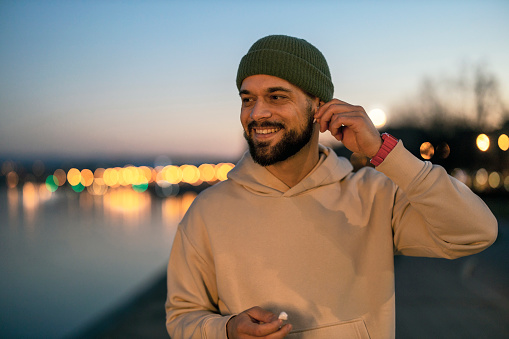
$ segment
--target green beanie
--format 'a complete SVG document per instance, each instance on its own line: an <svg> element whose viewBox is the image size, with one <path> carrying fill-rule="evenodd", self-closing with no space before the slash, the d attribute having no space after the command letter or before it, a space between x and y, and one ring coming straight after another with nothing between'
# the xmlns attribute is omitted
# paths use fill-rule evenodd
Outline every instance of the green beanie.
<svg viewBox="0 0 509 339"><path fill-rule="evenodd" d="M334 88L332 82L330 72L324 56L318 49L305 40L283 35L272 35L260 39L254 43L247 53L241 60L238 70L236 81L239 90L244 79L252 75L263 74L275 76L283 79L295 85L304 91L319 98L325 102L332 100Z"/></svg>

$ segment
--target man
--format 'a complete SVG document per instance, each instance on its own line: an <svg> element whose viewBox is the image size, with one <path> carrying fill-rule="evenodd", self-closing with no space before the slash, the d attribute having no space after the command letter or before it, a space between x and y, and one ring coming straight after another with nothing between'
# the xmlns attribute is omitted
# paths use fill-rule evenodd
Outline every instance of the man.
<svg viewBox="0 0 509 339"><path fill-rule="evenodd" d="M242 102L241 120L249 150L229 174L229 179L206 190L199 195L180 224L173 246L168 267L167 329L172 338L284 338L391 338L395 337L394 254L454 258L479 252L495 241L498 223L485 204L464 185L448 175L443 168L419 160L405 149L402 142L388 135L381 136L362 108L332 98L333 87L327 62L321 53L305 40L284 36L268 36L257 41L239 63L237 82ZM319 132L329 131L350 150L371 158L375 168L364 168L355 173L347 159L336 157L335 152L318 144ZM283 311L289 315L286 323L276 315Z"/></svg>

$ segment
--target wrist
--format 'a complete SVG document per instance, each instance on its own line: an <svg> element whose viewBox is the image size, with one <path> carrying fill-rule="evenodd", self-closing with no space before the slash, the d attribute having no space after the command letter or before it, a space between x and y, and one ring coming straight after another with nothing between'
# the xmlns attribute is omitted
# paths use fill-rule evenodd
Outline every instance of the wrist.
<svg viewBox="0 0 509 339"><path fill-rule="evenodd" d="M382 140L382 144L380 148L376 154L372 158L370 161L373 165L377 166L381 164L387 156L397 144L398 143L398 139L387 133L383 133L381 136Z"/></svg>

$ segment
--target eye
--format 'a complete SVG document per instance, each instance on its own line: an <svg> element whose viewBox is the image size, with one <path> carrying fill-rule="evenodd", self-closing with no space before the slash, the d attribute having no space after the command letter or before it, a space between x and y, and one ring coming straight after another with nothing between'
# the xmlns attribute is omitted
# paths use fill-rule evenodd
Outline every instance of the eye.
<svg viewBox="0 0 509 339"><path fill-rule="evenodd" d="M243 106L247 106L253 103L251 102L254 102L254 99L250 97L242 97L241 100Z"/></svg>

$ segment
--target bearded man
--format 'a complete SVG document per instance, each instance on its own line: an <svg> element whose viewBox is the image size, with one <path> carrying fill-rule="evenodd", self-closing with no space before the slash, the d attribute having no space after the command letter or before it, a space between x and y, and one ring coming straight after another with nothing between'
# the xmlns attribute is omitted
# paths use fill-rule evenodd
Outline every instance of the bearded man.
<svg viewBox="0 0 509 339"><path fill-rule="evenodd" d="M455 258L480 252L495 241L498 229L496 220L485 204L462 183L449 176L443 168L418 159L406 150L402 142L387 134L380 135L363 108L333 98L333 86L327 62L321 52L305 40L275 34L258 40L241 60L237 75L237 83L242 103L240 117L249 150L228 175L228 179L202 192L193 203L180 224L173 244L168 267L168 293L166 305L166 326L171 337L176 338L387 338L395 338L394 255ZM354 172L351 163L318 143L319 133L328 131L350 150L371 158L373 166ZM287 321L277 316L283 310Z"/></svg>

